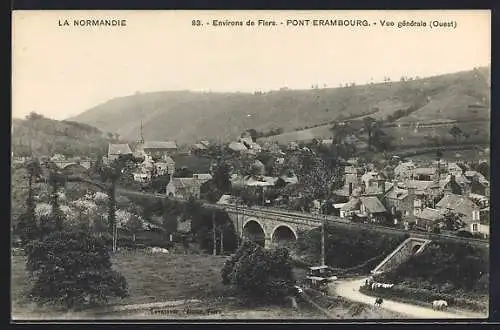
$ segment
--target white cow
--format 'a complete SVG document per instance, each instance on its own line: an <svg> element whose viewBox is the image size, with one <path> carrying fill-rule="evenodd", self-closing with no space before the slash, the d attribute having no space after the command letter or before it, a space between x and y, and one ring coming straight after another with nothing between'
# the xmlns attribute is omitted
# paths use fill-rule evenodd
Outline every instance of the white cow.
<svg viewBox="0 0 500 330"><path fill-rule="evenodd" d="M442 310L447 308L448 307L448 303L444 300L436 300L432 302L433 309L436 310Z"/></svg>
<svg viewBox="0 0 500 330"><path fill-rule="evenodd" d="M163 248L155 247L153 247L150 249L151 253L164 253L166 254L170 252L167 249Z"/></svg>

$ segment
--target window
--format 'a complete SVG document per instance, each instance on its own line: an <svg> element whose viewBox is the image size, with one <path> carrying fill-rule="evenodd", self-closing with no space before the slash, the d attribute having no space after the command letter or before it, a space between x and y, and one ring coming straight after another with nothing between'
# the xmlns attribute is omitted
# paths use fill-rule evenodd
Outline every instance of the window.
<svg viewBox="0 0 500 330"><path fill-rule="evenodd" d="M472 224L472 230L473 232L477 232L478 230L478 224Z"/></svg>

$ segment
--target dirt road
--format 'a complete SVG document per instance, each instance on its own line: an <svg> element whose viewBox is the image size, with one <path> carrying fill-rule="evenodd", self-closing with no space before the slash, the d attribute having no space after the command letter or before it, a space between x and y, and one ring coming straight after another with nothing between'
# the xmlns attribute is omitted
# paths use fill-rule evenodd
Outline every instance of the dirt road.
<svg viewBox="0 0 500 330"><path fill-rule="evenodd" d="M460 313L460 314L448 311L436 311L430 308L403 303L384 299L382 308L406 315L410 318L416 318L451 319L474 318L487 318L487 315L478 313ZM364 280L359 279L340 281L333 283L334 289L338 295L350 300L367 304L373 305L376 298L365 295L358 291Z"/></svg>

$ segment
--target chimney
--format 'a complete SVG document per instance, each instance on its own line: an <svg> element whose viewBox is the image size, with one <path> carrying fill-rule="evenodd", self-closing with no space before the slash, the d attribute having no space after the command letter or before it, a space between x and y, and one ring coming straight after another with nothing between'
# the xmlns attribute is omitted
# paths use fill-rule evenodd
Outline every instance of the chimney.
<svg viewBox="0 0 500 330"><path fill-rule="evenodd" d="M353 192L353 183L351 182L350 181L348 185L349 189L349 197L351 197Z"/></svg>
<svg viewBox="0 0 500 330"><path fill-rule="evenodd" d="M385 180L379 179L378 182L378 189L381 194L384 194L385 192Z"/></svg>
<svg viewBox="0 0 500 330"><path fill-rule="evenodd" d="M413 217L415 213L415 190L416 190L415 188L411 186L407 186L409 201L410 199L410 207L409 214L410 212L410 217Z"/></svg>

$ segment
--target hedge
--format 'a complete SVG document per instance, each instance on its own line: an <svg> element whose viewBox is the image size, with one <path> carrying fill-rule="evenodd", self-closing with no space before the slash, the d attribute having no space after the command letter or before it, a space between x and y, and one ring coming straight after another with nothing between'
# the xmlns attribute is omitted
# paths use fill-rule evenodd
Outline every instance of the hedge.
<svg viewBox="0 0 500 330"><path fill-rule="evenodd" d="M464 295L459 296L459 293L452 294L423 289L395 285L391 288L376 288L373 290L365 286L361 287L360 292L371 296L375 296L389 299L394 298L402 298L417 301L423 303L428 303L430 306L434 300L446 300L450 306L461 307L475 311L488 311L488 305Z"/></svg>

